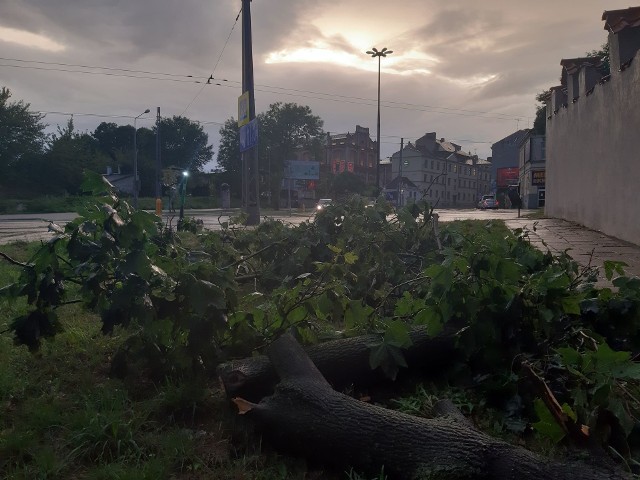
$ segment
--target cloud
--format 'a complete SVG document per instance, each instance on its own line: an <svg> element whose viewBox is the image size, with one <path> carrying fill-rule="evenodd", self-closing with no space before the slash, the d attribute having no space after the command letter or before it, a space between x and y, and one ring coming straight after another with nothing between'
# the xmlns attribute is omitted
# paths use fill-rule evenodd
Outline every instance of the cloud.
<svg viewBox="0 0 640 480"><path fill-rule="evenodd" d="M534 5L499 0L405 0L391 4L374 0L269 0L251 2L254 64L258 112L276 101L304 103L324 119L326 131L353 131L358 124L376 132L377 61L364 53L372 47L393 49L394 53L383 60L381 76L383 155L390 155L399 144L399 138L413 139L431 130L446 138L488 142L499 140L534 117L536 93L557 83L561 60L598 48L607 38L600 19L604 6L600 0L583 0L579 3L540 0ZM148 0L4 0L0 2L0 27L39 36L66 47L62 50L45 50L3 41L3 57L57 63L90 65L128 70L103 70L12 62L14 67L0 67L4 84L37 110L93 113L128 117L110 119L119 123L132 123L131 117L160 105L165 116L184 114L206 123L215 150L219 123L236 114L237 98L241 93L241 20L235 21L242 3L238 0L186 0L167 2ZM73 117L80 130L93 130L104 117ZM485 156L491 153L486 143L461 143ZM221 86L196 83L198 77L207 78L214 69ZM53 125L67 121L63 115L49 114L46 121ZM609 0L606 9L627 8L625 1ZM28 69L24 65L69 71ZM133 71L168 73L172 76L137 73ZM154 121L152 115L140 125Z"/></svg>

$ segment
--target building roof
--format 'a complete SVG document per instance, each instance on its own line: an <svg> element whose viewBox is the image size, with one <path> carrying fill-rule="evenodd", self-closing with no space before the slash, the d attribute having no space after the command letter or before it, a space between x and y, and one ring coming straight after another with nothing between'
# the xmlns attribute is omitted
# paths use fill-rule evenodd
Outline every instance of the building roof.
<svg viewBox="0 0 640 480"><path fill-rule="evenodd" d="M502 143L515 146L519 146L521 142L525 139L530 129L521 129L505 137L492 145L492 150L493 147Z"/></svg>
<svg viewBox="0 0 640 480"><path fill-rule="evenodd" d="M616 34L626 28L640 26L640 7L630 7L630 8L618 10L604 11L602 16L602 20L605 21L604 29Z"/></svg>
<svg viewBox="0 0 640 480"><path fill-rule="evenodd" d="M387 184L385 188L388 190L392 190L397 189L400 184L403 188L414 189L418 190L418 187L410 180L406 177L401 177L397 176ZM400 181L401 178L401 183Z"/></svg>
<svg viewBox="0 0 640 480"><path fill-rule="evenodd" d="M594 57L576 57L578 58L562 59L560 63L564 68L568 74L572 74L579 70L583 64L587 64L596 67L600 66L602 63L601 59Z"/></svg>

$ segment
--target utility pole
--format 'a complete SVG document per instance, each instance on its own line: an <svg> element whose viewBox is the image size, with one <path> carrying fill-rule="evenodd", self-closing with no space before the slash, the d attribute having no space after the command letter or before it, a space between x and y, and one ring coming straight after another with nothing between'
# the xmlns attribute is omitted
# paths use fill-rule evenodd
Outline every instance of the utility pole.
<svg viewBox="0 0 640 480"><path fill-rule="evenodd" d="M401 142L399 160L399 173L397 191L397 207L401 207L402 205L402 201L401 203L400 197L402 190L401 186L402 178L403 155L403 138L401 138Z"/></svg>
<svg viewBox="0 0 640 480"><path fill-rule="evenodd" d="M156 214L161 217L162 213L162 191L161 182L162 178L161 171L161 160L160 121L161 118L160 113L160 107L157 107L156 128L156 183L155 187L156 199Z"/></svg>
<svg viewBox="0 0 640 480"><path fill-rule="evenodd" d="M251 15L250 8L251 0L242 0L242 64L243 68L242 79L242 87L243 93L248 92L249 96L249 120L255 120L255 107L254 84L252 50L251 19ZM247 225L258 225L260 221L257 145L242 153L244 178L247 180L244 182L245 196L245 208L248 216Z"/></svg>

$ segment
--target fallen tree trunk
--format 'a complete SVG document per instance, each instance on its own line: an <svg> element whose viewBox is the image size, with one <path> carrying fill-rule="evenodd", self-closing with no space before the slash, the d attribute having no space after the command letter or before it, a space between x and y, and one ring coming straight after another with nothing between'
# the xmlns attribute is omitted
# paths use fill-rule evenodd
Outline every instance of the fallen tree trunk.
<svg viewBox="0 0 640 480"><path fill-rule="evenodd" d="M372 345L380 342L381 336L370 334L351 338L335 340L312 346L306 349L307 354L323 375L335 389L342 389L355 383L361 386L370 384L382 377L382 372L371 370L369 358ZM218 366L216 372L226 393L229 398L239 396L252 401L258 401L265 396L271 394L278 380L278 376L267 356L263 355L244 359L231 361ZM409 334L413 344L403 352L409 368L418 368L435 372L439 372L454 361L456 353L454 344L456 328L450 325L444 332L432 338L425 327L414 328Z"/></svg>
<svg viewBox="0 0 640 480"><path fill-rule="evenodd" d="M383 469L389 479L499 479L536 480L545 479L580 480L627 479L632 477L607 466L592 466L584 463L550 461L527 450L492 438L478 431L447 403L438 409L441 416L431 419L416 417L362 402L333 390L300 346L291 335L286 334L273 343L268 350L269 357L280 379L274 394L255 404L240 398L233 399L241 413L249 415L262 429L267 437L288 450L338 466L351 466L360 471L378 473Z"/></svg>

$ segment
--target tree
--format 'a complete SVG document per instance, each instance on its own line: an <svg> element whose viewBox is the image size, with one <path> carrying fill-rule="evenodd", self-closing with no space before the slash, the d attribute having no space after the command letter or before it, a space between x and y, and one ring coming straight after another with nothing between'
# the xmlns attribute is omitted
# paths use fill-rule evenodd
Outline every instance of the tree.
<svg viewBox="0 0 640 480"><path fill-rule="evenodd" d="M292 159L292 154L297 147L313 149L318 146L323 139L323 121L312 113L310 107L298 105L294 103L278 103L271 104L268 111L258 115L259 127L259 161L261 170L270 172L268 183L271 193L271 198L276 202L274 207L279 209L280 191L280 186L284 177L285 162Z"/></svg>
<svg viewBox="0 0 640 480"><path fill-rule="evenodd" d="M80 186L82 182L84 172L88 170L98 173L104 172L109 162L109 157L101 151L98 141L91 135L87 133L81 133L75 130L73 118L70 118L64 128L58 127L57 134L52 135L47 145L47 149L44 155L30 162L29 168L30 172L29 177L34 188L42 192L58 194L63 193L76 194L80 193Z"/></svg>
<svg viewBox="0 0 640 480"><path fill-rule="evenodd" d="M212 146L208 144L208 136L201 125L182 116L175 116L160 120L161 155L163 165L176 167L191 170L202 170L204 165L212 160L214 152ZM155 146L154 142L148 142L147 151L149 158L155 158ZM151 131L155 137L157 128L155 125ZM141 130L138 135L140 141Z"/></svg>
<svg viewBox="0 0 640 480"><path fill-rule="evenodd" d="M540 135L545 135L546 131L546 119L547 115L546 110L546 97L551 93L550 89L539 93L535 97L538 104L536 108L536 114L533 126L533 133Z"/></svg>
<svg viewBox="0 0 640 480"><path fill-rule="evenodd" d="M610 54L608 41L601 46L600 50L593 50L586 53L586 57L592 57L597 58L601 60L601 64L598 68L599 73L604 76L610 74Z"/></svg>
<svg viewBox="0 0 640 480"><path fill-rule="evenodd" d="M364 195L366 191L367 187L364 181L359 177L353 173L349 172L343 172L334 176L332 184L332 190L336 196L336 197L342 194L357 194Z"/></svg>
<svg viewBox="0 0 640 480"><path fill-rule="evenodd" d="M42 123L44 115L30 111L30 104L25 103L21 100L14 102L10 102L11 91L3 86L0 90L0 178L7 182L12 182L15 176L10 174L12 168L21 160L30 155L37 155L42 154L46 138L44 131L46 125Z"/></svg>
<svg viewBox="0 0 640 480"><path fill-rule="evenodd" d="M98 143L100 150L111 158L114 167L127 165L132 166L133 148L133 127L130 125L119 126L113 123L102 122L91 135Z"/></svg>
<svg viewBox="0 0 640 480"><path fill-rule="evenodd" d="M239 194L241 190L242 180L242 168L241 157L239 149L239 128L236 121L233 117L224 122L219 132L221 136L217 158L218 167L222 175L225 183L229 184L232 194Z"/></svg>
<svg viewBox="0 0 640 480"><path fill-rule="evenodd" d="M259 168L261 172L266 173L267 183L272 199L276 202L274 206L279 209L280 189L284 175L284 166L286 161L292 159L292 155L295 149L299 147L309 149L316 156L320 154L324 137L323 128L323 122L319 117L314 115L308 106L301 106L294 103L284 103L278 102L270 105L269 110L257 116L259 127L259 142L258 146ZM223 172L234 172L236 180L241 177L241 165L239 147L239 130L235 121L232 117L224 125L220 130L221 137L220 148L217 161Z"/></svg>

